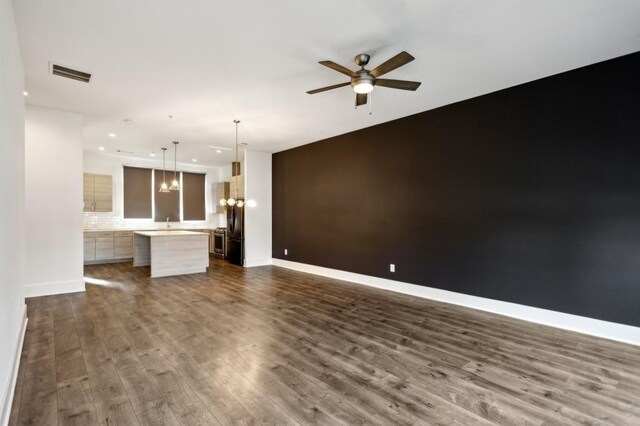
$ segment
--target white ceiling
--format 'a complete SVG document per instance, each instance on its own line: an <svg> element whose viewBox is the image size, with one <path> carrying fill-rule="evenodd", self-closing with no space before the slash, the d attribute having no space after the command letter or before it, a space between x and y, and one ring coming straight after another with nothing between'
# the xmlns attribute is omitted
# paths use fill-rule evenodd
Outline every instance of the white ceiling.
<svg viewBox="0 0 640 426"><path fill-rule="evenodd" d="M241 119L240 140L256 150L274 152L377 124L539 78L640 50L640 0L581 0L515 1L442 0L438 1L364 0L283 1L129 0L95 1L77 0L14 0L30 103L85 114L85 150L92 151L103 145L110 154L119 149L135 152L134 156L147 157L175 139L181 141L179 154L185 162L196 157L201 164L229 164L233 150L217 154L209 145L234 147L234 118ZM405 49L417 59L384 77L423 81L417 93L376 87L371 116L368 106L354 110L354 94L349 87L314 95L304 93L308 90L345 81L349 78L316 63L321 60L331 60L356 70L353 58L358 53L371 53L370 69ZM93 73L92 81L88 85L48 74L49 61ZM126 125L123 118L134 120Z"/></svg>

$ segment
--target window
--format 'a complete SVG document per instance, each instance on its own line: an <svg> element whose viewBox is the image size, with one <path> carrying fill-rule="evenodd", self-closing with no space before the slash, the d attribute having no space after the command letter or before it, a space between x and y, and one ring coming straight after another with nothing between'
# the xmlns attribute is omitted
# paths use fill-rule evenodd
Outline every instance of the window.
<svg viewBox="0 0 640 426"><path fill-rule="evenodd" d="M125 219L152 219L156 222L165 222L168 216L170 222L178 222L182 220L206 221L206 204L205 200L206 184L206 173L178 172L178 178L180 182L181 190L164 193L158 192L163 181L163 171L136 167L123 166L123 202L124 210L123 215ZM167 185L173 180L173 171L166 173Z"/></svg>
<svg viewBox="0 0 640 426"><path fill-rule="evenodd" d="M159 190L163 180L163 170L154 170L155 176L154 192L155 208L155 222L165 222L168 217L170 222L180 222L180 193L183 191L170 191L166 193L160 193ZM173 173L167 173L167 184L170 185L173 178Z"/></svg>
<svg viewBox="0 0 640 426"><path fill-rule="evenodd" d="M183 220L206 220L205 197L205 174L196 173L182 172L182 179L183 213Z"/></svg>
<svg viewBox="0 0 640 426"><path fill-rule="evenodd" d="M124 166L123 171L123 212L124 218L144 218L148 219L152 218L152 177L151 170L142 168Z"/></svg>

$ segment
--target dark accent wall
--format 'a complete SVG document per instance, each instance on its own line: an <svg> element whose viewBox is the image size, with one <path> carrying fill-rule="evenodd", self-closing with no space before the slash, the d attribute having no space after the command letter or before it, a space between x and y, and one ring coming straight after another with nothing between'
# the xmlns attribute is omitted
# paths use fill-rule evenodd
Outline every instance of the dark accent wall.
<svg viewBox="0 0 640 426"><path fill-rule="evenodd" d="M380 277L627 324L640 326L640 52L275 154L273 160L273 257ZM389 263L396 264L397 273L389 273Z"/></svg>

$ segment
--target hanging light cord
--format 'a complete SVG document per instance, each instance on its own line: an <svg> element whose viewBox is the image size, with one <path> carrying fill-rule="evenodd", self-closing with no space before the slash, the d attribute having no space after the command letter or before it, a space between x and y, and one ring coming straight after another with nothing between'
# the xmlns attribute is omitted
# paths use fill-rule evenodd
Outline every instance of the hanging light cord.
<svg viewBox="0 0 640 426"><path fill-rule="evenodd" d="M178 179L176 179L177 173L177 143L174 142L174 181Z"/></svg>
<svg viewBox="0 0 640 426"><path fill-rule="evenodd" d="M238 200L238 172L237 174L239 168L238 153L238 126L240 121L238 120L234 120L235 124L235 130L236 148L235 146L236 165L235 165L237 169L235 178L236 182L235 189L236 200Z"/></svg>
<svg viewBox="0 0 640 426"><path fill-rule="evenodd" d="M163 183L166 183L166 148L162 148L163 152Z"/></svg>

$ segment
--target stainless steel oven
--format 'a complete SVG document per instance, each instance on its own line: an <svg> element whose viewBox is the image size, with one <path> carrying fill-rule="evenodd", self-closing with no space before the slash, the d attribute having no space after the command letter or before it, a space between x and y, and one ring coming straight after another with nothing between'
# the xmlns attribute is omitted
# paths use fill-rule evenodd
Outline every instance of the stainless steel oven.
<svg viewBox="0 0 640 426"><path fill-rule="evenodd" d="M214 257L224 259L226 258L226 228L219 227L221 228L216 228L213 232L211 244L212 244L212 252Z"/></svg>

